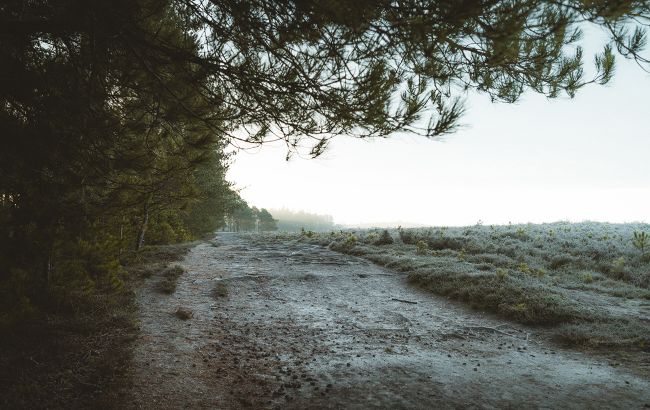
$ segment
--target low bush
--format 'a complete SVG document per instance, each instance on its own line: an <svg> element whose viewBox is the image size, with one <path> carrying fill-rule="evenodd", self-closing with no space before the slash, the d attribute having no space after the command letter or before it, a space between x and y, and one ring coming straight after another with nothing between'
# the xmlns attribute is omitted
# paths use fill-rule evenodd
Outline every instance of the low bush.
<svg viewBox="0 0 650 410"><path fill-rule="evenodd" d="M550 260L549 265L548 265L550 269L558 269L568 265L572 263L575 259L575 258L569 255L559 255L554 257Z"/></svg>
<svg viewBox="0 0 650 410"><path fill-rule="evenodd" d="M429 248L433 250L441 250L446 249L459 250L464 248L467 243L466 239L455 238L445 237L432 237L426 239Z"/></svg>
<svg viewBox="0 0 650 410"><path fill-rule="evenodd" d="M374 243L374 244L379 246L384 245L390 245L394 243L394 241L388 230L383 230L382 234L380 236Z"/></svg>
<svg viewBox="0 0 650 410"><path fill-rule="evenodd" d="M405 230L400 227L398 229L398 234L401 241L405 244L415 244L417 241L416 235L410 230Z"/></svg>
<svg viewBox="0 0 650 410"><path fill-rule="evenodd" d="M609 272L607 272L608 276L618 280L629 281L631 277L630 273L627 267L627 260L623 257L619 257L612 262Z"/></svg>
<svg viewBox="0 0 650 410"><path fill-rule="evenodd" d="M427 255L429 250L428 243L422 240L421 240L416 243L416 254L419 255Z"/></svg>
<svg viewBox="0 0 650 410"><path fill-rule="evenodd" d="M161 275L162 277L155 288L160 292L166 294L171 294L175 292L177 285L178 278L184 273L184 269L181 266L176 265L166 268Z"/></svg>

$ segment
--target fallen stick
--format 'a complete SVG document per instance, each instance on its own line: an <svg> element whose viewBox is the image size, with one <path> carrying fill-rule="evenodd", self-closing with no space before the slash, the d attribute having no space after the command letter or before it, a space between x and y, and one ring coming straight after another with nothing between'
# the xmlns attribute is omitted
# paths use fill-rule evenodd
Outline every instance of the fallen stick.
<svg viewBox="0 0 650 410"><path fill-rule="evenodd" d="M391 300L400 302L404 303L413 304L418 304L418 302L406 300L395 298L391 298Z"/></svg>

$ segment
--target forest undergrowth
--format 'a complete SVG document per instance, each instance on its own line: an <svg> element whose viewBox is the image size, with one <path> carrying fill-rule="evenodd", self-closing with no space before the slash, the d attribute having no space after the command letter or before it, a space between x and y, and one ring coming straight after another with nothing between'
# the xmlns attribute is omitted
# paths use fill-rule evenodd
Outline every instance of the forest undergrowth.
<svg viewBox="0 0 650 410"><path fill-rule="evenodd" d="M160 282L170 286L169 272L177 272L174 262L180 260L195 243L189 242L171 245L149 246L124 256L122 262L125 271L123 285L119 289L105 288L96 289L91 293L68 294L57 306L49 306L30 318L3 327L0 342L0 385L2 389L0 396L0 408L121 408L125 398L123 392L129 388L132 344L138 334L135 300L135 289L148 277L160 277Z"/></svg>

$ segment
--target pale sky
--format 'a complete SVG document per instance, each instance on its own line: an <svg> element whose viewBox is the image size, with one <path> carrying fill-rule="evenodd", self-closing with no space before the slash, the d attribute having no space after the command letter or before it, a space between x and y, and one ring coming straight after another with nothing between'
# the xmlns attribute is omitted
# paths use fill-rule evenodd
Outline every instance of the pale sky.
<svg viewBox="0 0 650 410"><path fill-rule="evenodd" d="M336 137L324 155L316 159L295 158L285 162L286 148L279 145L267 145L259 149L238 152L228 174L249 204L266 208L286 208L331 215L338 224L402 222L432 225L469 225L480 220L487 224L568 221L650 222L650 76L633 63L618 56L616 76L608 86L593 85L581 90L573 100L565 97L549 100L542 96L527 93L517 104L492 104L486 96L470 94L467 101L467 112L462 121L466 127L439 142L419 137L399 135L384 139L358 140L347 137Z"/></svg>

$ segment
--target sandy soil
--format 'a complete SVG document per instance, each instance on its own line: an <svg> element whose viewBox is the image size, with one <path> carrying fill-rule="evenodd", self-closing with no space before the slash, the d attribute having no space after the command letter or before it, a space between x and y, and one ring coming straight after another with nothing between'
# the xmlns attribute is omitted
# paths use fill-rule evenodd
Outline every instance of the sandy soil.
<svg viewBox="0 0 650 410"><path fill-rule="evenodd" d="M603 359L560 349L544 341L543 330L507 323L407 285L404 275L376 266L364 260L302 243L265 243L243 235L223 233L210 242L196 246L182 263L187 271L179 280L177 291L170 296L155 292L156 278L151 278L138 293L142 332L135 350L134 384L131 402L133 408L365 408L650 408L650 379ZM184 321L173 315L178 307L191 310L193 317ZM215 287L228 290L227 297L214 293Z"/></svg>

